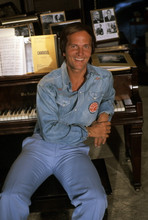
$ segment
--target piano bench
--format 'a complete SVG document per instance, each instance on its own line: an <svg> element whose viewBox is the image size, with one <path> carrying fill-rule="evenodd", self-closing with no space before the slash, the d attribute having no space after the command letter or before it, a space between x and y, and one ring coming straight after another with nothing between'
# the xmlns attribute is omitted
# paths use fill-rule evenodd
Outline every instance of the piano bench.
<svg viewBox="0 0 148 220"><path fill-rule="evenodd" d="M71 204L66 192L56 178L52 175L39 187L33 195L31 199L32 203L30 207L30 212L47 212L55 210L70 209L74 208ZM99 174L103 185L107 195L111 194L113 192L112 191L108 175L104 159L95 159L91 161L94 163L94 164Z"/></svg>

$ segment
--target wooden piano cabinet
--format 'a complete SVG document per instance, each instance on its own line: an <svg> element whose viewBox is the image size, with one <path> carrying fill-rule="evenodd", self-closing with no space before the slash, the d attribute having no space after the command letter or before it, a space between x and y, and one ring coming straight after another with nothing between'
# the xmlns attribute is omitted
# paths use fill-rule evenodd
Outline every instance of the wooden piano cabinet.
<svg viewBox="0 0 148 220"><path fill-rule="evenodd" d="M141 152L142 134L142 123L137 123L130 125L124 125L124 132L125 144L126 154L127 158L130 158L132 164L133 174L133 184L136 191L140 191L139 190L141 186Z"/></svg>
<svg viewBox="0 0 148 220"><path fill-rule="evenodd" d="M131 100L131 104L125 106L125 111L123 112L116 112L113 117L112 120L112 125L122 125L124 129L125 151L127 158L131 160L133 177L132 183L136 191L139 191L141 186L141 156L142 138L143 116L143 112L142 101L139 94L138 87L137 79L138 77L138 73L137 68L133 68L129 71L119 72L113 73L114 79L114 86L116 93L116 98L122 100L126 99L130 99Z"/></svg>

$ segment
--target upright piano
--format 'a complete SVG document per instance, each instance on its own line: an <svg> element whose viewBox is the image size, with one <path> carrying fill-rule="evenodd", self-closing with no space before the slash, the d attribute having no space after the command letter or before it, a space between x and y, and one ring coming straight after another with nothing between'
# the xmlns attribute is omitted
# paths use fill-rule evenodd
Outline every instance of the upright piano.
<svg viewBox="0 0 148 220"><path fill-rule="evenodd" d="M7 147L1 145L8 142L10 148L12 143L8 138L13 136L19 137L20 135L27 136L32 133L35 125L36 119L36 113L35 109L36 99L36 89L38 81L46 74L28 74L20 76L1 76L0 79L0 146L0 150L10 149ZM139 190L141 185L141 143L142 133L143 119L142 102L138 91L137 68L132 68L129 70L121 71L117 71L113 72L114 82L114 87L116 91L115 108L115 113L112 119L112 125L123 125L124 127L125 146L126 152L126 156L131 159L133 174L133 183L135 190ZM5 139L5 142L1 140ZM3 161L6 163L8 161Z"/></svg>

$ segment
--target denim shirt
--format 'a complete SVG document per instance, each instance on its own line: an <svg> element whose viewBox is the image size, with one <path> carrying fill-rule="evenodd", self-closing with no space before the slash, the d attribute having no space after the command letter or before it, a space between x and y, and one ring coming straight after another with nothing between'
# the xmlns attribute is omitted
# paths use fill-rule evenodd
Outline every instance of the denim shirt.
<svg viewBox="0 0 148 220"><path fill-rule="evenodd" d="M40 81L37 87L37 116L38 120L35 129L34 133L39 133L44 140L51 143L52 142L56 143L74 145L78 144L82 142L87 139L88 133L86 127L91 125L98 117L101 113L105 112L110 115L109 119L110 121L114 111L113 105L115 92L113 88L113 81L112 74L108 71L98 67L87 64L87 72L86 79L84 83L79 89L78 91L72 91L72 87L67 70L66 63L64 62L61 67L44 76Z"/></svg>

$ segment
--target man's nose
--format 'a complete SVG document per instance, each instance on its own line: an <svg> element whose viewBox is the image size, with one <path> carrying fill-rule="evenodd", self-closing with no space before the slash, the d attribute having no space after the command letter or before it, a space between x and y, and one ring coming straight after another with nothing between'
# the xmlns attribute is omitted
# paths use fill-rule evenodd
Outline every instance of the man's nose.
<svg viewBox="0 0 148 220"><path fill-rule="evenodd" d="M79 54L77 55L82 55L83 53L83 47L78 47L77 53Z"/></svg>

